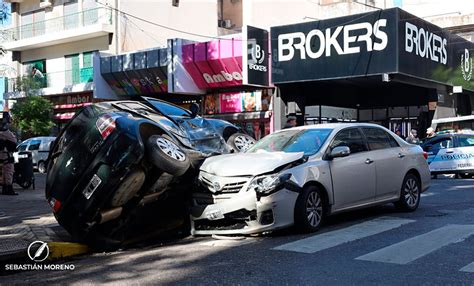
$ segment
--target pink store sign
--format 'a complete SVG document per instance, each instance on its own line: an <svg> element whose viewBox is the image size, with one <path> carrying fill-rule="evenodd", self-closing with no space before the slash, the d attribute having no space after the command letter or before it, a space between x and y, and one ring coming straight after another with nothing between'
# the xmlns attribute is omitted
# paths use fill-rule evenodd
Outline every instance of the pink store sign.
<svg viewBox="0 0 474 286"><path fill-rule="evenodd" d="M220 94L220 112L223 113L227 113L242 112L242 98L241 93L229 93L225 94Z"/></svg>
<svg viewBox="0 0 474 286"><path fill-rule="evenodd" d="M183 65L196 84L201 89L207 89L228 87L241 85L243 84L242 65L242 41L239 39L222 39L201 43L195 43L182 46L182 51Z"/></svg>

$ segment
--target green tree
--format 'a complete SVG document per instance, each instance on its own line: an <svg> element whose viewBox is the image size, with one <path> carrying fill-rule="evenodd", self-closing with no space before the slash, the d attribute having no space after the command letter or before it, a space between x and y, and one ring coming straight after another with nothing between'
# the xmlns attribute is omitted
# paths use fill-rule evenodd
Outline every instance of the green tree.
<svg viewBox="0 0 474 286"><path fill-rule="evenodd" d="M15 128L21 132L23 138L27 138L37 136L46 136L50 134L51 129L54 125L54 124L51 118L53 107L51 102L40 96L31 96L23 100L18 102L12 107L11 111L13 118L13 124Z"/></svg>

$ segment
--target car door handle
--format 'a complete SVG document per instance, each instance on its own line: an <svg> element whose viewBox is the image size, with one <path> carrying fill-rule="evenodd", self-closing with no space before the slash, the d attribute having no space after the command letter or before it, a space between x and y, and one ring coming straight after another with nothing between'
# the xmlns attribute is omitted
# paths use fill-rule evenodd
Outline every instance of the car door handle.
<svg viewBox="0 0 474 286"><path fill-rule="evenodd" d="M447 154L454 153L454 150L446 150L446 152Z"/></svg>
<svg viewBox="0 0 474 286"><path fill-rule="evenodd" d="M374 162L374 161L368 158L367 158L365 162L366 164L370 164Z"/></svg>
<svg viewBox="0 0 474 286"><path fill-rule="evenodd" d="M404 158L405 156L406 155L402 153L398 153L398 158Z"/></svg>

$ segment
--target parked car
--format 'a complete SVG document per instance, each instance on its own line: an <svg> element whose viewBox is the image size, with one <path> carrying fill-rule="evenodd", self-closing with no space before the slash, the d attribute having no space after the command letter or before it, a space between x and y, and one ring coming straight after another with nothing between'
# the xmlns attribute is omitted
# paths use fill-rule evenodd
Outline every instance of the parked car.
<svg viewBox="0 0 474 286"><path fill-rule="evenodd" d="M259 141L245 153L222 155L206 159L200 169L199 180L203 188L193 195L192 220L192 233L196 235L221 234L252 234L270 231L295 225L300 231L316 231L328 215L371 206L393 203L402 210L415 211L420 203L420 194L430 186L430 174L424 153L420 146L409 144L385 128L372 124L350 123L335 123L298 127L279 131L265 137Z"/></svg>
<svg viewBox="0 0 474 286"><path fill-rule="evenodd" d="M169 186L174 184L182 187L192 185L197 175L199 164L208 156L236 151L244 151L255 142L253 138L243 133L238 127L223 120L207 119L198 116L198 107L194 104L191 111L157 99L143 98L143 101L123 101L96 103L85 108L74 117L62 131L53 145L47 169L46 196L60 225L70 232L76 238L84 239L96 248L105 248L114 247L123 241L125 230L133 219L135 210L142 206L160 199Z"/></svg>
<svg viewBox="0 0 474 286"><path fill-rule="evenodd" d="M474 176L474 134L466 134L448 133L446 134L441 134L425 140L421 146L428 154L428 162L430 170L433 175L442 174L457 174L464 178L468 178Z"/></svg>
<svg viewBox="0 0 474 286"><path fill-rule="evenodd" d="M47 161L49 154L50 147L52 143L57 137L34 137L26 140L22 142L17 146L16 151L13 155L16 163L18 163L18 153L25 151L30 151L32 155L33 167L37 169L41 173L45 173L46 169Z"/></svg>

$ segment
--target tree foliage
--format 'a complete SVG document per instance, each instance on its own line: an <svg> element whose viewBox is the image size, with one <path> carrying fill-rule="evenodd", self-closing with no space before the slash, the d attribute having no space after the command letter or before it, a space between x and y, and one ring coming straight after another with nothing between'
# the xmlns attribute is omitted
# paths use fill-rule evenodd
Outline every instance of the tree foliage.
<svg viewBox="0 0 474 286"><path fill-rule="evenodd" d="M13 118L13 124L15 128L21 132L24 138L39 136L48 136L54 124L51 118L53 107L51 102L40 96L30 96L23 100L18 102L12 107L11 111Z"/></svg>

